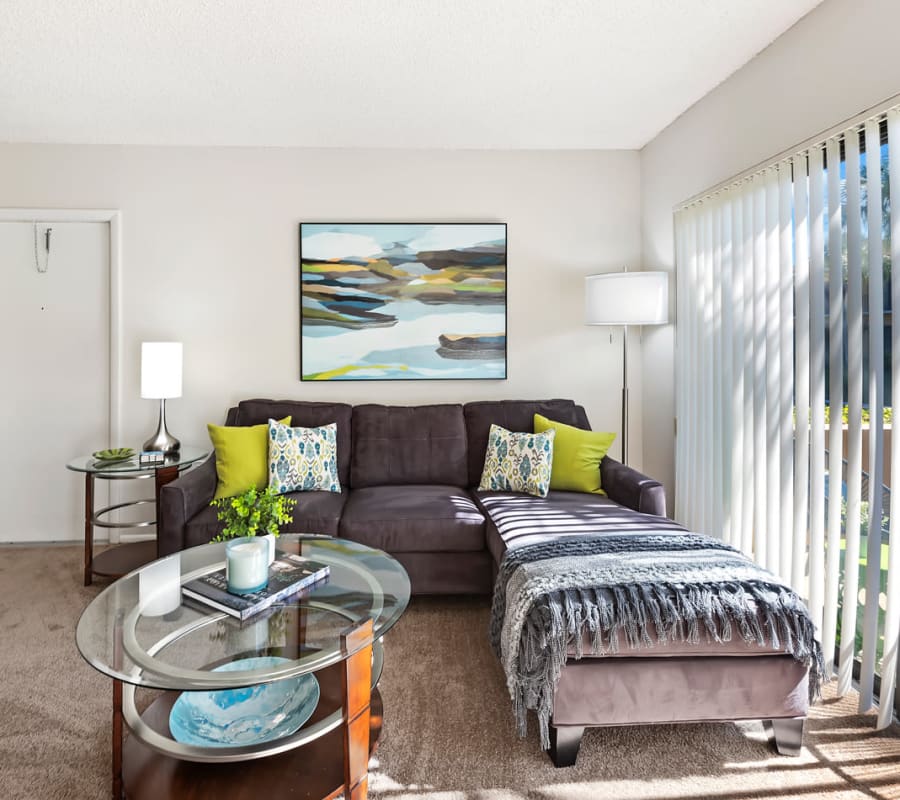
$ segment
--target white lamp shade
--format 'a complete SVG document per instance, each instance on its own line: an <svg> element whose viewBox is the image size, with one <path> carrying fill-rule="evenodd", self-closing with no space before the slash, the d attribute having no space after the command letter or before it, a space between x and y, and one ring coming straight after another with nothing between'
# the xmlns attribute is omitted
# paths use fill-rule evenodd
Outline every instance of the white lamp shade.
<svg viewBox="0 0 900 800"><path fill-rule="evenodd" d="M142 347L141 370L141 397L147 399L164 399L182 397L182 375L183 345L179 342L143 342Z"/></svg>
<svg viewBox="0 0 900 800"><path fill-rule="evenodd" d="M585 323L591 325L652 325L665 324L668 320L668 274L664 272L618 272L587 276L585 282Z"/></svg>

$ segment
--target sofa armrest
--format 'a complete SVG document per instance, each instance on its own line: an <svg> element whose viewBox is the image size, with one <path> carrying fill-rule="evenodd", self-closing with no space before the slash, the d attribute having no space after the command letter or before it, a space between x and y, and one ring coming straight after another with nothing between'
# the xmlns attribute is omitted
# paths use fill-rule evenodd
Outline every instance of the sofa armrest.
<svg viewBox="0 0 900 800"><path fill-rule="evenodd" d="M184 473L175 480L162 487L160 494L160 502L158 532L158 551L160 556L168 555L185 549L185 539L184 530L187 522L211 502L215 493L217 482L217 474L214 454L197 467Z"/></svg>
<svg viewBox="0 0 900 800"><path fill-rule="evenodd" d="M666 502L664 486L658 481L648 477L628 466L608 457L603 457L600 466L602 487L611 500L639 512L660 516L666 516Z"/></svg>

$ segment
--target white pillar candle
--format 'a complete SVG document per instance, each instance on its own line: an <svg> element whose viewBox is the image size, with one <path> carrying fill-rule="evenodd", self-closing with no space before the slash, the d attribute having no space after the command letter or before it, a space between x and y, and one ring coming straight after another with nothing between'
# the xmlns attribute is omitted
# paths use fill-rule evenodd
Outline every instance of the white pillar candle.
<svg viewBox="0 0 900 800"><path fill-rule="evenodd" d="M142 568L139 574L139 601L142 616L160 616L173 612L181 605L181 575L180 552L173 555L154 562Z"/></svg>
<svg viewBox="0 0 900 800"><path fill-rule="evenodd" d="M238 594L244 594L260 590L266 586L268 577L268 545L263 539L254 537L245 537L226 542L226 578L229 591Z"/></svg>

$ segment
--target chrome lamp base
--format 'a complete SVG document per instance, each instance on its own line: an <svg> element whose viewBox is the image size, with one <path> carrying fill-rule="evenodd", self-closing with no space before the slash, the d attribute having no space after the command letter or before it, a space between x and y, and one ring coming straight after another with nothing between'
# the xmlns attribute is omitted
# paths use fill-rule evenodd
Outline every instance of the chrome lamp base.
<svg viewBox="0 0 900 800"><path fill-rule="evenodd" d="M166 456L170 456L178 454L180 450L180 441L169 433L166 427L165 408L165 399L161 399L158 425L155 434L143 443L142 448L145 451L161 451Z"/></svg>

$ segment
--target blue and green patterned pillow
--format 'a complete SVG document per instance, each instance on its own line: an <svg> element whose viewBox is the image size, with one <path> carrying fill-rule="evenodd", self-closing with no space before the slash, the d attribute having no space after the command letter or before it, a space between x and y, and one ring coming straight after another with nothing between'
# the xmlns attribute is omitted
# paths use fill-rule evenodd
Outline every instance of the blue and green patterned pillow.
<svg viewBox="0 0 900 800"><path fill-rule="evenodd" d="M336 423L315 428L291 427L269 418L268 425L268 485L280 494L297 491L326 491L340 493L341 488L337 472Z"/></svg>
<svg viewBox="0 0 900 800"><path fill-rule="evenodd" d="M540 497L546 497L550 486L555 430L551 429L541 433L515 433L492 423L490 430L484 465L479 490L523 492Z"/></svg>

